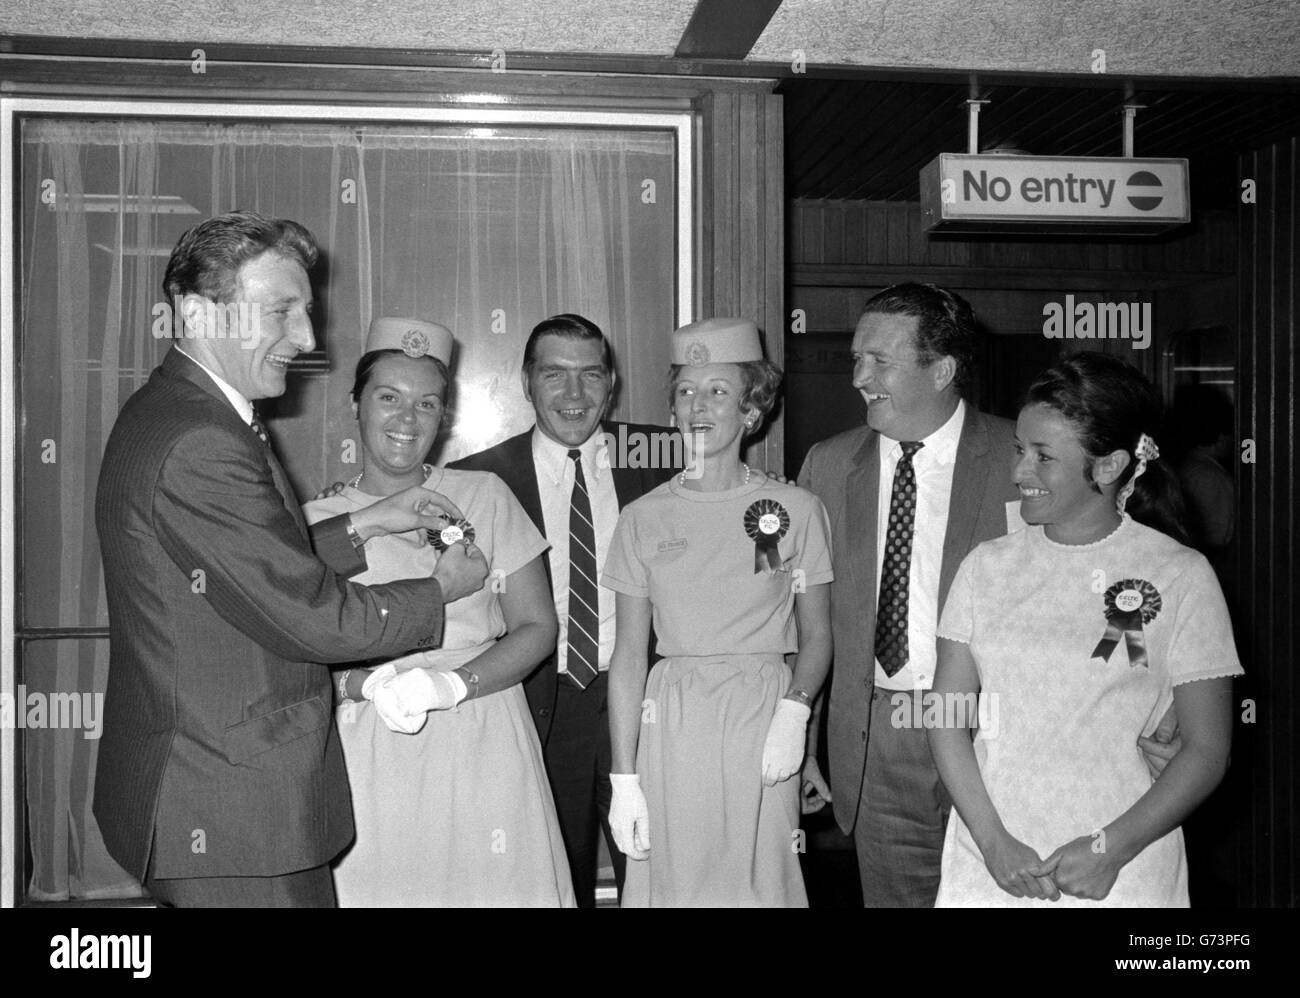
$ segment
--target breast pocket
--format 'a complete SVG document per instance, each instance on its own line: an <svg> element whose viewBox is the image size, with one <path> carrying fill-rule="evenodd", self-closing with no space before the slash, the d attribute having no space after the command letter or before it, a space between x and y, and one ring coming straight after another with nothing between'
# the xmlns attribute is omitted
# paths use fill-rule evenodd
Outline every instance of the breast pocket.
<svg viewBox="0 0 1300 998"><path fill-rule="evenodd" d="M327 726L330 720L331 709L330 696L317 696L239 723L226 729L224 741L225 755L230 763L239 765L264 752L320 730Z"/></svg>

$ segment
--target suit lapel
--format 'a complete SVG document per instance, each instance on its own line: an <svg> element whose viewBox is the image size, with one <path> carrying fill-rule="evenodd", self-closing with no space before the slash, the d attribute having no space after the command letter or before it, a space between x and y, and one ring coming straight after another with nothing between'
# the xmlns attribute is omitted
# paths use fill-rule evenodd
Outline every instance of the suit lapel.
<svg viewBox="0 0 1300 998"><path fill-rule="evenodd" d="M540 533L545 536L546 532L532 451L532 429L506 441L502 448L502 455L506 463L501 469L500 476L513 493Z"/></svg>
<svg viewBox="0 0 1300 998"><path fill-rule="evenodd" d="M618 505L620 511L629 504L642 496L647 490L643 469L635 469L623 466L626 461L611 459L611 469ZM619 424L614 422L602 423L600 432L618 440Z"/></svg>
<svg viewBox="0 0 1300 998"><path fill-rule="evenodd" d="M285 505L294 519L300 533L304 540L310 540L309 531L301 509L286 473L270 447L265 445L264 450L271 470L273 479Z"/></svg>
<svg viewBox="0 0 1300 998"><path fill-rule="evenodd" d="M982 507L988 492L987 485L990 475L1004 471L987 459L990 446L989 433L980 413L967 404L965 419L959 441L954 469L947 526L945 534L940 577L939 606L941 610L951 582L960 563L973 548Z"/></svg>
<svg viewBox="0 0 1300 998"><path fill-rule="evenodd" d="M867 611L874 623L876 600L877 520L880 477L879 472L879 434L870 432L853 460L852 467L845 481L845 519L849 553L849 568L854 582L853 591L865 595Z"/></svg>
<svg viewBox="0 0 1300 998"><path fill-rule="evenodd" d="M245 424L228 399L208 374L188 356L174 348L169 350L162 363L162 370L169 376L180 378L190 382L219 403L221 411L233 419L266 456L273 480L285 506L292 516L303 539L309 541L309 532L300 506L286 474L270 446L262 445L250 427Z"/></svg>

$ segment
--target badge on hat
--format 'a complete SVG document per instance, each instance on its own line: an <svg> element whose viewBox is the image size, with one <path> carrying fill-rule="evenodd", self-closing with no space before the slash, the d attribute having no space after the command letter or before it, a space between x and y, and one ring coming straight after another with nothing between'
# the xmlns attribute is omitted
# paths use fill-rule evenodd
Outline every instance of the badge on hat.
<svg viewBox="0 0 1300 998"><path fill-rule="evenodd" d="M672 333L671 364L698 367L713 363L742 363L763 360L761 341L757 327L752 321L743 318L724 317L698 321L682 327Z"/></svg>
<svg viewBox="0 0 1300 998"><path fill-rule="evenodd" d="M439 324L411 318L379 317L371 322L365 345L364 352L389 349L400 350L412 359L430 355L450 368L454 339L449 329Z"/></svg>

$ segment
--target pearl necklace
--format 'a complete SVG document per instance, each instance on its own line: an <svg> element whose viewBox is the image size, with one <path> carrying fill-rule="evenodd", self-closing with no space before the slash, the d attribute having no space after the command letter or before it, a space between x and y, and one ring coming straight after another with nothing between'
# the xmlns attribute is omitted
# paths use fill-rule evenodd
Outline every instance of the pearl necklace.
<svg viewBox="0 0 1300 998"><path fill-rule="evenodd" d="M364 475L364 470L346 484L352 488L359 488L359 485ZM427 463L422 465L422 468L426 482L432 474L433 470L433 466Z"/></svg>
<svg viewBox="0 0 1300 998"><path fill-rule="evenodd" d="M751 476L751 469L747 464L743 464L745 471L745 475L741 487L749 483ZM686 481L685 469L679 476L679 484L683 487L685 487Z"/></svg>

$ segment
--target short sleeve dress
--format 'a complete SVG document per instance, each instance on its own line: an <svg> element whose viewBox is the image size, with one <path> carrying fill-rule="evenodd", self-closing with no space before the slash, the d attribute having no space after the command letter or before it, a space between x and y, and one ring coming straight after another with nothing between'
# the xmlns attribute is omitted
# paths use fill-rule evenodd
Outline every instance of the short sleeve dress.
<svg viewBox="0 0 1300 998"><path fill-rule="evenodd" d="M618 592L650 599L660 661L648 675L638 744L637 769L647 801L651 844L649 860L627 864L623 906L806 906L807 900L799 864L799 782L797 777L766 788L761 779L762 748L778 701L788 691L791 674L784 655L798 650L794 594L832 579L828 521L822 502L807 491L765 479L723 492L693 492L674 478L627 507L621 515L604 569L603 583Z"/></svg>
<svg viewBox="0 0 1300 998"><path fill-rule="evenodd" d="M335 866L336 891L340 907L405 906L575 906L570 875L539 742L520 684L467 702L451 710L430 712L422 729L413 736L389 730L369 702L340 705L337 720L353 798L357 841ZM480 591L447 605L441 648L401 660L410 666L446 671L472 661L506 632L499 594L507 577L547 550L547 544L503 482L490 473L435 469L424 486L447 495L465 514L492 572ZM352 580L366 585L431 575L440 553L413 533L374 537L365 544L368 570ZM341 494L305 505L310 523L367 507L378 499L348 487Z"/></svg>
<svg viewBox="0 0 1300 998"><path fill-rule="evenodd" d="M938 630L939 637L968 643L980 673L979 730L973 745L984 782L1007 831L1045 857L1073 838L1093 835L1132 806L1153 782L1135 739L1152 733L1173 701L1174 685L1241 674L1225 602L1212 570L1203 555L1126 516L1109 536L1088 546L1055 544L1039 525L981 544L963 561L951 587ZM1108 897L1098 902L1063 896L1056 902L1014 898L997 887L967 827L954 809L947 828L937 906L1175 907L1188 905L1187 868L1181 828L1153 843L1122 869Z"/></svg>

